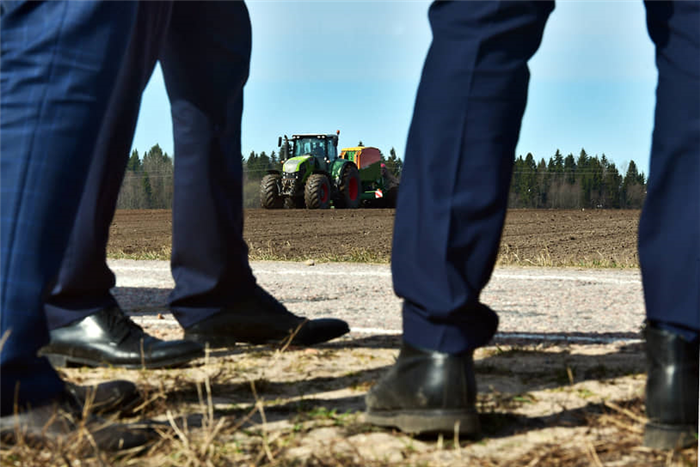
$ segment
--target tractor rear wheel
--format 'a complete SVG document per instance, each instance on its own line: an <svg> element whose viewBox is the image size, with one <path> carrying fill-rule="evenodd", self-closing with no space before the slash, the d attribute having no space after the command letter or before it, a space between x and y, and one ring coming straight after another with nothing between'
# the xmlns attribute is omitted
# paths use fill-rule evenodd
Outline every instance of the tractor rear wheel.
<svg viewBox="0 0 700 467"><path fill-rule="evenodd" d="M278 209L282 208L284 200L280 195L279 190L281 176L277 174L268 174L263 177L260 186L260 197L261 207L268 209Z"/></svg>
<svg viewBox="0 0 700 467"><path fill-rule="evenodd" d="M361 185L361 181L358 170L353 164L349 163L344 166L340 179L339 190L339 195L337 207L342 208L355 209L359 207L361 199L360 195Z"/></svg>
<svg viewBox="0 0 700 467"><path fill-rule="evenodd" d="M309 176L306 184L304 198L307 209L327 209L330 207L331 193L330 183L327 176L321 174L313 174Z"/></svg>

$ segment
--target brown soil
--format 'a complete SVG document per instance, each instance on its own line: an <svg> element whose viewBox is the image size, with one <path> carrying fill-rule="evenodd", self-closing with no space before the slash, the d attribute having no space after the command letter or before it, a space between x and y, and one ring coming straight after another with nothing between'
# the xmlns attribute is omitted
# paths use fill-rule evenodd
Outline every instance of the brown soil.
<svg viewBox="0 0 700 467"><path fill-rule="evenodd" d="M613 266L636 267L638 263L636 245L639 211L611 210L551 210L512 210L508 212L502 240L500 259L501 264L513 264L551 266ZM389 261L395 211L390 209L330 210L270 210L255 209L246 211L244 236L250 248L251 259L305 260L303 259L384 262ZM168 256L172 236L171 212L166 210L117 211L110 235L109 254L113 256Z"/></svg>

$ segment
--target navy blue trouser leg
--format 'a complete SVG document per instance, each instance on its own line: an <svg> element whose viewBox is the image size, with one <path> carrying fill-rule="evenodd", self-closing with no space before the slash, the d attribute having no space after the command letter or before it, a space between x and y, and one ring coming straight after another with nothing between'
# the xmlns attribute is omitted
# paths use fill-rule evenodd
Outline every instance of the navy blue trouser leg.
<svg viewBox="0 0 700 467"><path fill-rule="evenodd" d="M656 62L658 70L657 98L647 194L639 226L639 252L648 320L687 329L696 339L700 326L700 2L688 2L650 2L646 3L648 31L656 46Z"/></svg>
<svg viewBox="0 0 700 467"><path fill-rule="evenodd" d="M529 74L527 62L539 46L546 21L553 8L553 2L495 2L458 2L435 2L428 13L434 37L424 66L409 134L395 222L392 263L395 292L405 300L403 308L404 340L410 344L447 353L460 353L486 344L497 328L497 315L479 304L479 294L490 278L497 254L507 205L507 197L521 120L525 108Z"/></svg>
<svg viewBox="0 0 700 467"><path fill-rule="evenodd" d="M0 280L1 332L6 338L0 356L0 410L3 415L12 412L16 393L19 404L37 404L55 397L62 389L62 382L46 359L37 357L38 349L47 343L49 338L43 303L60 266L80 199L96 139L133 26L136 4L108 2L9 2L2 4L1 35L2 58L0 128L2 135L0 146L1 177Z"/></svg>
<svg viewBox="0 0 700 467"><path fill-rule="evenodd" d="M115 276L106 264L106 252L109 230L114 214L127 163L140 108L141 96L153 72L166 33L171 11L172 2L139 2L134 31L100 132L76 219L56 283L45 307L49 330L67 325L103 309L118 305L109 290L115 285Z"/></svg>
<svg viewBox="0 0 700 467"><path fill-rule="evenodd" d="M242 108L242 88L248 76L250 49L250 22L243 2L202 3L197 5L177 3L171 7L160 2L148 2L140 5L135 36L104 124L68 252L57 283L46 307L50 329L62 326L117 303L109 292L115 280L105 261L109 225L113 217L139 109L141 93L151 75L156 59L160 58L171 103L175 138L175 196L173 208L173 274L177 284L170 300L176 317L186 326L209 316L250 289L255 282L248 264L247 248L242 238L240 127Z"/></svg>
<svg viewBox="0 0 700 467"><path fill-rule="evenodd" d="M170 297L171 310L182 326L186 327L215 313L250 291L255 283L248 261L248 249L243 239L242 174L240 137L243 102L243 87L248 78L251 43L250 19L244 2L209 2L203 3L175 2L161 62L172 111L175 155L173 218L172 272L176 285Z"/></svg>

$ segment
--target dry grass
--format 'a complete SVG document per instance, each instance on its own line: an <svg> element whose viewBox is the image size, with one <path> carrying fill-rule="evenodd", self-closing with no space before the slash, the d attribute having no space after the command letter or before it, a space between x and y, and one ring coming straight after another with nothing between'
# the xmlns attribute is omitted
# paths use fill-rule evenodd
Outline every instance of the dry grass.
<svg viewBox="0 0 700 467"><path fill-rule="evenodd" d="M107 257L114 259L147 260L159 260L168 261L170 260L172 251L171 246L167 245L163 245L155 249L145 249L128 253L119 249L109 248Z"/></svg>
<svg viewBox="0 0 700 467"><path fill-rule="evenodd" d="M571 267L591 269L610 268L618 269L639 268L639 264L637 255L624 252L619 255L606 255L596 250L593 254L573 255L566 257L559 256L555 260L550 253L549 248L545 245L536 253L522 253L516 248L511 248L507 244L503 244L500 249L497 261L497 266L561 267Z"/></svg>
<svg viewBox="0 0 700 467"><path fill-rule="evenodd" d="M384 264L390 263L390 252L379 252L372 249L364 248L353 248L345 253L329 253L309 255L291 255L278 253L275 249L270 247L266 248L252 248L249 253L249 259L252 261L291 261L300 262L312 260L317 263L342 262L359 263Z"/></svg>
<svg viewBox="0 0 700 467"><path fill-rule="evenodd" d="M188 367L167 370L67 369L61 372L66 379L79 383L118 378L134 380L145 397L132 420L147 418L161 422L159 439L146 450L114 454L97 451L84 431L63 442L40 447L21 438L17 444L0 446L0 465L55 466L291 466L299 467L478 466L697 466L698 450L658 451L641 447L645 410L641 397L644 381L641 347L544 344L526 347L505 343L481 349L476 356L476 371L480 386L479 405L484 433L482 440L424 439L366 425L362 415L364 393L395 359L399 343L397 336L342 340L313 349L257 347L247 346L214 353Z"/></svg>
<svg viewBox="0 0 700 467"><path fill-rule="evenodd" d="M537 254L528 255L512 249L506 245L502 247L497 259L497 266L562 267L570 267L594 269L618 269L639 268L638 259L624 256L619 257L613 256L608 257L598 252L592 255L573 256L554 260L545 246ZM391 259L391 252L381 252L365 248L355 248L346 253L331 253L308 255L292 255L278 252L272 247L265 248L251 248L249 256L250 261L289 261L300 262L312 260L317 263L341 262L383 264L389 264ZM116 259L151 260L170 260L170 248L164 247L154 251L147 250L131 253L126 253L120 250L109 250L108 258Z"/></svg>

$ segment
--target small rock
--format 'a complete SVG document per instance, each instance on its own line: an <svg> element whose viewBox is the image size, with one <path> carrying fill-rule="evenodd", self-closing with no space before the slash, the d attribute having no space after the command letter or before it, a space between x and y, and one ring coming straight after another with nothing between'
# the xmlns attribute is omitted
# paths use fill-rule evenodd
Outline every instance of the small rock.
<svg viewBox="0 0 700 467"><path fill-rule="evenodd" d="M315 265L315 261L311 259L307 260L305 262L306 267L307 266L313 266Z"/></svg>
<svg viewBox="0 0 700 467"><path fill-rule="evenodd" d="M164 316L160 313L157 314L157 319L159 320L163 320L164 318Z"/></svg>

